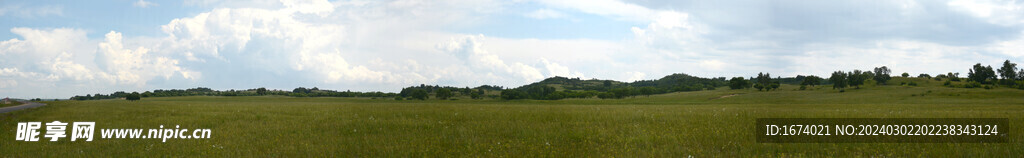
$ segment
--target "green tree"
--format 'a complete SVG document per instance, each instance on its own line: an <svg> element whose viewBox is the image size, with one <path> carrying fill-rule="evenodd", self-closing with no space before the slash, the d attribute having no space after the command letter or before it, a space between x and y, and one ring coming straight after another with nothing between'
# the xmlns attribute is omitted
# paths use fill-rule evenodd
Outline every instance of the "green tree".
<svg viewBox="0 0 1024 158"><path fill-rule="evenodd" d="M427 91L422 89L415 89L411 91L411 94L410 94L413 99L425 100L429 98L429 95Z"/></svg>
<svg viewBox="0 0 1024 158"><path fill-rule="evenodd" d="M481 97L480 93L470 93L471 100L472 99L481 99Z"/></svg>
<svg viewBox="0 0 1024 158"><path fill-rule="evenodd" d="M611 89L613 90L609 91L615 95L615 98L622 98L630 96L634 95L633 94L633 88L631 87L623 87L625 88L621 88Z"/></svg>
<svg viewBox="0 0 1024 158"><path fill-rule="evenodd" d="M878 67L874 68L874 70L873 79L879 84L885 85L887 81L891 79L891 78L890 72L892 71L885 66L881 66L883 67ZM901 76L905 78L909 76L909 74L904 72Z"/></svg>
<svg viewBox="0 0 1024 158"><path fill-rule="evenodd" d="M905 72L901 74L901 77L906 78L907 78L911 75L909 73ZM877 76L877 71L876 74Z"/></svg>
<svg viewBox="0 0 1024 158"><path fill-rule="evenodd" d="M600 92L597 96L598 98L603 99L610 99L615 98L615 95L613 93L607 92Z"/></svg>
<svg viewBox="0 0 1024 158"><path fill-rule="evenodd" d="M771 78L769 73L759 73L754 84L754 87L758 89L759 91L767 89L768 90L770 90L771 86Z"/></svg>
<svg viewBox="0 0 1024 158"><path fill-rule="evenodd" d="M640 94L650 97L649 96L656 93L657 89L653 87L642 87L637 90L641 93Z"/></svg>
<svg viewBox="0 0 1024 158"><path fill-rule="evenodd" d="M960 73L956 73L950 72L948 74L947 72L946 78L949 78L950 81L960 81L959 74Z"/></svg>
<svg viewBox="0 0 1024 158"><path fill-rule="evenodd" d="M864 84L867 79L871 76L870 72L867 72L859 70L854 70L847 75L847 81L849 86L852 86L857 88L857 89L861 88L859 86Z"/></svg>
<svg viewBox="0 0 1024 158"><path fill-rule="evenodd" d="M258 95L266 95L268 91L266 88L262 87L261 87L256 90L256 91Z"/></svg>
<svg viewBox="0 0 1024 158"><path fill-rule="evenodd" d="M450 90L447 88L441 88L436 92L435 96L439 99L444 100L446 100L453 96L451 90Z"/></svg>
<svg viewBox="0 0 1024 158"><path fill-rule="evenodd" d="M730 89L740 89L749 88L751 83L742 77L734 77L729 80L729 85Z"/></svg>
<svg viewBox="0 0 1024 158"><path fill-rule="evenodd" d="M528 97L525 92L519 91L521 90L512 89L508 89L506 90L502 90L500 95L502 99L509 100L524 99L528 98Z"/></svg>
<svg viewBox="0 0 1024 158"><path fill-rule="evenodd" d="M983 84L987 84L990 83L989 80L995 80L996 76L994 70L990 67L992 66L983 66L979 63L971 67L973 68L969 70L968 77L969 80Z"/></svg>
<svg viewBox="0 0 1024 158"><path fill-rule="evenodd" d="M848 85L847 79L848 74L842 71L834 71L829 79L829 81L833 83L833 89L842 89L847 87Z"/></svg>
<svg viewBox="0 0 1024 158"><path fill-rule="evenodd" d="M1002 78L1002 83L1008 85L1012 85L1014 80L1018 80L1019 74L1017 74L1017 70L1016 65L1018 64L1012 63L1008 60L1004 61L1003 66L999 69L998 70L999 74Z"/></svg>
<svg viewBox="0 0 1024 158"><path fill-rule="evenodd" d="M129 94L126 96L126 100L132 101L136 101L141 99L141 94L137 92L132 92L134 93Z"/></svg>
<svg viewBox="0 0 1024 158"><path fill-rule="evenodd" d="M923 73L921 74L920 74L916 77L921 78L930 78L932 77L928 74Z"/></svg>
<svg viewBox="0 0 1024 158"><path fill-rule="evenodd" d="M813 86L820 85L822 80L824 80L820 77L811 75L811 76L804 77L802 81L801 80L801 85L804 86L809 85L813 87Z"/></svg>

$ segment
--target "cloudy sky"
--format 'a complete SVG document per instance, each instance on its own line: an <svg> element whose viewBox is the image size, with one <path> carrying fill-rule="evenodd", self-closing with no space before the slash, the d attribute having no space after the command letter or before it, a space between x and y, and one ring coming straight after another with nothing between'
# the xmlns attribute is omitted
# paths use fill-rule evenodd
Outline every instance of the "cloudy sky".
<svg viewBox="0 0 1024 158"><path fill-rule="evenodd" d="M136 0L84 1L0 0L0 75L0 97L40 98L66 98L72 95L160 89L181 89L200 86L223 90L263 87L289 90L299 86L341 90L393 92L410 85L429 84L460 86L494 85L516 86L556 76L609 79L628 81L659 78L676 72L706 77L752 76L758 72L769 72L774 75L793 76L800 74L826 75L835 70L869 69L885 65L895 72L926 73L965 72L974 62L998 66L1004 59L1024 63L1024 1L976 0L936 1L876 0L825 1L787 0L718 0L698 1L676 0L371 0L239 0L195 0L173 1Z"/></svg>

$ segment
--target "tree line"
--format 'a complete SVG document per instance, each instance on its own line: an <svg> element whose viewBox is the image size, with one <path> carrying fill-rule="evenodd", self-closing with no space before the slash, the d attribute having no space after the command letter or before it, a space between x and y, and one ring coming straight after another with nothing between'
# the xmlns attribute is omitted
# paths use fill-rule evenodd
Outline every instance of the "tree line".
<svg viewBox="0 0 1024 158"><path fill-rule="evenodd" d="M774 78L768 73L758 73L756 77L734 77L728 80L724 77L704 78L681 73L674 74L655 80L642 80L631 82L623 82L608 80L570 78L558 76L515 88L507 88L499 86L484 85L473 88L431 85L424 84L403 88L399 93L339 91L314 88L299 87L290 91L261 88L219 91L203 87L192 88L182 90L178 89L146 91L142 93L120 91L109 94L88 94L84 96L76 95L70 100L90 100L123 98L129 100L137 100L148 97L199 96L252 96L273 95L299 97L358 97L393 98L397 100L426 100L432 98L446 100L462 97L468 97L472 99L497 98L508 100L526 99L543 100L555 100L571 98L589 98L612 99L678 92L708 90L713 90L717 87L727 86L731 89L756 89L760 91L775 91L783 84L800 85L800 90L831 84L833 89L837 89L842 92L851 87L858 89L870 80L879 85L887 85L892 78L892 70L885 66L880 66L868 71L857 70L847 71L835 71L827 78L811 75L782 78L778 76ZM1001 86L1024 89L1024 69L1017 68L1017 64L1006 60L999 69L979 63L972 66L968 71L966 78L961 78L959 73L950 72L933 76L928 74L920 74L915 77L934 79L938 81L946 80L944 86L971 88L989 88ZM910 78L910 73L902 73L899 77ZM953 84L963 80L968 81L963 84Z"/></svg>

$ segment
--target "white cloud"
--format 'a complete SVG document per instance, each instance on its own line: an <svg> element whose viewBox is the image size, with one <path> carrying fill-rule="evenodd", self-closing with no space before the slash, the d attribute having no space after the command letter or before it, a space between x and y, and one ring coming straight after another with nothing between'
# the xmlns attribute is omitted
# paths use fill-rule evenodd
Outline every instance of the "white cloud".
<svg viewBox="0 0 1024 158"><path fill-rule="evenodd" d="M453 38L448 42L437 45L437 48L443 51L451 54L466 62L467 66L479 72L499 72L513 75L527 81L536 81L544 78L544 77L539 70L535 68L522 63L517 62L510 64L506 64L504 60L500 59L497 55L490 53L483 48L482 43L484 39L483 35L468 35L460 37Z"/></svg>
<svg viewBox="0 0 1024 158"><path fill-rule="evenodd" d="M71 79L77 81L87 81L95 79L93 71L85 67L84 65L71 61L72 55L67 53L63 53L49 61L42 62L50 67L47 67L50 72L56 74L59 78L62 77Z"/></svg>
<svg viewBox="0 0 1024 158"><path fill-rule="evenodd" d="M305 14L316 14L321 16L325 16L330 13L334 11L334 6L326 0L281 0L287 10L294 11Z"/></svg>
<svg viewBox="0 0 1024 158"><path fill-rule="evenodd" d="M1003 25L1015 25L1024 23L1024 7L1024 3L1019 3L1015 0L955 0L947 2L946 4L958 10L963 11L975 16L987 19L991 23Z"/></svg>
<svg viewBox="0 0 1024 158"><path fill-rule="evenodd" d="M142 0L139 0L135 2L134 1L133 6L143 8L145 8L159 6L159 4Z"/></svg>
<svg viewBox="0 0 1024 158"><path fill-rule="evenodd" d="M105 72L110 74L112 79L118 83L127 84L132 84L142 86L144 82L154 77L160 76L165 78L169 78L174 75L178 74L186 79L196 80L200 74L180 67L178 60L168 58L149 53L150 49L143 47L138 47L134 49L125 48L122 35L123 34L112 31L105 35L105 41L98 44L99 48L96 57L96 61L100 68L105 70Z"/></svg>
<svg viewBox="0 0 1024 158"><path fill-rule="evenodd" d="M0 7L0 16L13 15L22 18L34 18L50 16L63 16L63 6L51 6L51 5L32 7L28 7L20 5L10 5L8 6Z"/></svg>
<svg viewBox="0 0 1024 158"><path fill-rule="evenodd" d="M568 17L565 14L554 10L548 9L539 9L532 12L526 13L525 16L537 19L555 19Z"/></svg>
<svg viewBox="0 0 1024 158"><path fill-rule="evenodd" d="M1017 39L1011 40L1000 41L996 42L989 46L988 50L1000 53L1016 58L1024 57L1024 33L1023 31Z"/></svg>
<svg viewBox="0 0 1024 158"><path fill-rule="evenodd" d="M559 76L572 78L574 77L585 78L583 74L580 72L574 72L569 69L569 67L561 65L557 63L553 62L550 61L545 58L541 58L541 61L546 69L548 73L547 77Z"/></svg>
<svg viewBox="0 0 1024 158"><path fill-rule="evenodd" d="M186 0L184 4L210 10L171 20L161 27L166 37L140 37L111 31L101 38L89 39L84 30L67 28L13 28L10 32L21 37L0 42L0 87L0 93L42 86L30 80L41 77L49 87L68 86L86 90L59 93L95 93L94 88L122 89L129 87L181 88L195 85L228 88L317 86L328 88L393 91L401 87L423 83L460 86L491 84L517 86L552 76L587 77L628 81L647 79L680 72L703 77L746 76L760 72L785 75L808 74L826 74L835 70L866 69L884 64L898 71L935 73L960 70L974 63L997 61L993 54L1021 58L1024 42L997 30L1019 30L1021 15L1018 2L1002 1L965 1L941 2L959 11L953 14L926 1L898 1L891 3L835 2L786 5L757 2L720 2L724 4L750 3L741 7L722 8L721 4L681 1L664 1L686 5L642 5L616 0L502 1L494 0L445 0L431 1L409 0L370 1L284 0ZM519 33L532 30L498 30L496 35L478 33L493 22L512 15L548 21L526 25L543 26L559 20L579 20L579 13L592 15L579 22L619 23L595 28L619 28L605 31L626 36L619 39L595 39L556 36L539 39L501 37L502 33ZM62 15L62 8L29 11L26 7L0 7L0 16L36 17ZM977 18L983 22L970 24L931 22L964 15L970 22ZM945 30L953 35L936 36L928 33L901 30ZM146 0L136 0L136 7L156 6ZM929 39L968 36L966 42L943 39ZM863 7L877 8L877 13L863 13ZM823 37L819 33L837 33Z"/></svg>
<svg viewBox="0 0 1024 158"><path fill-rule="evenodd" d="M980 63L984 65L991 63L997 63L1001 61L998 57L982 55L977 52L982 49L959 46L948 46L929 42L894 40L878 41L873 45L861 47L856 47L834 44L816 45L801 55L787 57L782 61L795 64L787 68L792 73L786 73L781 75L795 76L795 73L825 75L837 70L847 71L856 69L869 70L874 67L887 66L895 72L908 72L912 74L926 73L933 74L951 72L965 72L971 64Z"/></svg>
<svg viewBox="0 0 1024 158"><path fill-rule="evenodd" d="M703 68L715 71L722 71L725 64L724 62L717 60L701 60L698 65L702 68Z"/></svg>
<svg viewBox="0 0 1024 158"><path fill-rule="evenodd" d="M573 9L586 13L614 17L623 20L649 21L655 17L655 11L635 4L627 3L617 0L544 0L540 2L546 5L562 8Z"/></svg>
<svg viewBox="0 0 1024 158"><path fill-rule="evenodd" d="M623 81L629 82L641 80L644 80L646 77L646 73L633 71L634 72L627 72L624 74L626 77L627 78Z"/></svg>

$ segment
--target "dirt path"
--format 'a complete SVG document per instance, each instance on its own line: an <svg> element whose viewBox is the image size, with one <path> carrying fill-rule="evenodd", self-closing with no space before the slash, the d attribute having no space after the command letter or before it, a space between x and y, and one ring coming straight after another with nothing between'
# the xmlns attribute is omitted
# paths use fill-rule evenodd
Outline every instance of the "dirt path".
<svg viewBox="0 0 1024 158"><path fill-rule="evenodd" d="M5 113L13 111L15 111L23 109L39 107L47 104L38 103L34 102L22 101L23 104L22 105L6 107L0 108L0 113Z"/></svg>
<svg viewBox="0 0 1024 158"><path fill-rule="evenodd" d="M730 97L736 96L741 94L738 93L736 94L731 94L717 97L711 98L708 100L720 99Z"/></svg>

